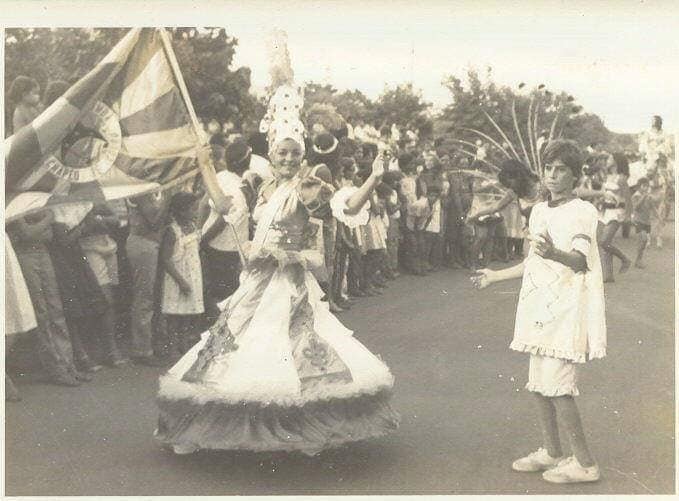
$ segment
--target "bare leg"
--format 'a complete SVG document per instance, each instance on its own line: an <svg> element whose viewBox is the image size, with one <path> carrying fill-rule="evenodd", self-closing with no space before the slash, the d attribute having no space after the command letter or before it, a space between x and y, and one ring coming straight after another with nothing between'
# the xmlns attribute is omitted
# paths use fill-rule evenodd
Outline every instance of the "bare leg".
<svg viewBox="0 0 679 501"><path fill-rule="evenodd" d="M622 263L620 273L624 273L630 266L631 262L623 252L615 246L612 243L615 236L620 226L619 221L612 221L605 225L603 232L603 238L601 244L607 255L618 257ZM611 267L612 265L612 258L611 260Z"/></svg>
<svg viewBox="0 0 679 501"><path fill-rule="evenodd" d="M643 256L648 240L648 233L644 231L640 231L638 238L637 254L635 262L635 266L638 268L644 268L643 260Z"/></svg>
<svg viewBox="0 0 679 501"><path fill-rule="evenodd" d="M572 451L581 466L586 468L594 465L595 463L588 448L579 412L574 399L572 396L560 396L551 399L559 417L568 435Z"/></svg>
<svg viewBox="0 0 679 501"><path fill-rule="evenodd" d="M533 393L538 408L541 427L543 438L543 446L552 458L558 458L563 456L559 435L557 420L556 409L551 399L542 395L537 393Z"/></svg>
<svg viewBox="0 0 679 501"><path fill-rule="evenodd" d="M486 248L486 243L488 239L488 232L485 227L479 225L475 225L476 233L473 243L471 247L471 263L474 268L483 267L487 265L487 256L484 252L483 261L479 262L479 255L482 249Z"/></svg>
<svg viewBox="0 0 679 501"><path fill-rule="evenodd" d="M20 401L21 397L19 392L14 383L7 372L5 372L5 401ZM5 340L6 353L9 353L11 347L16 339L16 335L6 335Z"/></svg>
<svg viewBox="0 0 679 501"><path fill-rule="evenodd" d="M599 221L597 228L597 240L602 263L603 283L614 282L612 263L612 256L607 251L603 244L604 242L605 230L607 226L600 222Z"/></svg>

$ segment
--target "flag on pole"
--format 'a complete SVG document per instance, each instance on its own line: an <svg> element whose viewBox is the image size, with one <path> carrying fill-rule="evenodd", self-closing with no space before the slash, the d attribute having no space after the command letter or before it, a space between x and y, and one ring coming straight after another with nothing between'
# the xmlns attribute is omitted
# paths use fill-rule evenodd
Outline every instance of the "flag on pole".
<svg viewBox="0 0 679 501"><path fill-rule="evenodd" d="M5 141L6 192L7 198L6 219L10 220L48 206L103 202L158 191L191 179L197 173L196 154L200 139L191 115L193 109L186 93L167 35L160 29L131 29L103 60L33 121Z"/></svg>

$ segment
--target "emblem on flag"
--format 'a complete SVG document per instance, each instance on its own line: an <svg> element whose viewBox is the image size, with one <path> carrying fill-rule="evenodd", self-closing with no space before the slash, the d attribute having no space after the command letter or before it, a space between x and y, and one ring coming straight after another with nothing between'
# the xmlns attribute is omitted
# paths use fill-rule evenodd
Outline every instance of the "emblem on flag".
<svg viewBox="0 0 679 501"><path fill-rule="evenodd" d="M61 150L64 151L64 146L68 147L63 156L66 163L62 162L57 156L52 155L42 164L41 168L57 177L73 183L86 183L95 181L102 178L112 167L121 150L122 136L118 116L104 102L98 101L91 110L84 114L76 128L80 127L87 132L91 131L92 134L79 137L70 144L68 135L63 141Z"/></svg>

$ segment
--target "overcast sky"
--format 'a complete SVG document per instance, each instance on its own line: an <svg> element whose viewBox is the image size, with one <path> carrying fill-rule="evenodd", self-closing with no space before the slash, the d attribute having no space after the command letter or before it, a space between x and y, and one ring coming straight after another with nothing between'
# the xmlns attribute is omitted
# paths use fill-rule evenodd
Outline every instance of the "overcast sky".
<svg viewBox="0 0 679 501"><path fill-rule="evenodd" d="M620 132L637 132L649 126L651 114L663 115L667 130L679 130L679 2L665 1L646 2L630 1L551 2L505 1L447 2L426 0L414 1L307 1L303 2L259 1L213 2L174 2L175 8L160 9L151 2L135 3L135 9L116 8L116 17L108 17L91 3L87 15L94 16L89 25L101 25L99 19L132 24L225 25L227 32L239 40L235 64L252 68L253 86L260 88L268 83L268 65L264 41L273 26L277 26L288 33L290 51L297 80L331 83L339 89L359 89L372 98L377 97L385 86L409 81L422 91L425 99L440 107L448 103L451 97L441 83L446 74L462 75L466 68L492 66L496 82L513 86L523 81L530 85L545 83L549 88L571 92L585 108L600 115L610 129ZM70 16L70 25L87 23L87 17Z"/></svg>

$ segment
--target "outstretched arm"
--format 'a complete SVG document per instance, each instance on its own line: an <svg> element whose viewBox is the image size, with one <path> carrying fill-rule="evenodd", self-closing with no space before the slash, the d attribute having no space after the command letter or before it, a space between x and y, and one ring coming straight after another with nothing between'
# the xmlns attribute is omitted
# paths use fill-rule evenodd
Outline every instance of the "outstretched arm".
<svg viewBox="0 0 679 501"><path fill-rule="evenodd" d="M357 215L379 183L382 176L385 170L385 166L388 161L388 156L381 152L375 159L372 166L372 173L356 192L347 199L345 213L348 215Z"/></svg>
<svg viewBox="0 0 679 501"><path fill-rule="evenodd" d="M476 219L484 216L493 214L500 211L509 205L513 201L515 200L515 196L512 191L507 191L503 197L494 204L488 207L468 215L468 219Z"/></svg>
<svg viewBox="0 0 679 501"><path fill-rule="evenodd" d="M523 276L524 270L524 263L522 262L514 266L500 270L481 269L477 271L475 275L471 279L474 286L479 289L483 289L494 283L509 280L520 278Z"/></svg>

